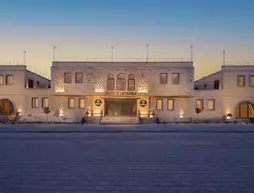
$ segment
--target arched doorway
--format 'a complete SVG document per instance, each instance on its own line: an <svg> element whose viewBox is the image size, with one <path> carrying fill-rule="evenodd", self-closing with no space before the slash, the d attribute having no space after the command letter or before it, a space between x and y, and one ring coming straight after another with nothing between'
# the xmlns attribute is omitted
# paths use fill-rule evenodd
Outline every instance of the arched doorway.
<svg viewBox="0 0 254 193"><path fill-rule="evenodd" d="M8 99L0 99L0 114L5 115L13 115L14 113L14 106L13 102Z"/></svg>
<svg viewBox="0 0 254 193"><path fill-rule="evenodd" d="M238 118L250 118L254 117L254 109L253 104L247 101L243 102L242 102L238 104L235 110L235 117Z"/></svg>

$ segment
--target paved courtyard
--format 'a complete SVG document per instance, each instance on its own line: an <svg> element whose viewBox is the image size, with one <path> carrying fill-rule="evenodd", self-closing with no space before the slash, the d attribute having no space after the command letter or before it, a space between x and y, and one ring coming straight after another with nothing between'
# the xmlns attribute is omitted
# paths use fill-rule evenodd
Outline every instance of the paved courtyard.
<svg viewBox="0 0 254 193"><path fill-rule="evenodd" d="M54 193L77 192L132 192L137 193L190 192L233 192L237 193L246 192L254 192L254 125L156 125L122 126L78 125L0 125L0 193L45 193L50 192Z"/></svg>

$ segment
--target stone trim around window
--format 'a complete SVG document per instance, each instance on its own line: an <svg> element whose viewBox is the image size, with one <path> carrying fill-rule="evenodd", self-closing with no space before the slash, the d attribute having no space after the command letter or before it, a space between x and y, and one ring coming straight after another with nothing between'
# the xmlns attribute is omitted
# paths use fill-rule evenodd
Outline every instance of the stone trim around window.
<svg viewBox="0 0 254 193"><path fill-rule="evenodd" d="M167 99L167 110L170 111L174 111L174 105L175 107L174 101L175 103L174 99ZM169 104L170 100L172 103L172 108L169 108Z"/></svg>
<svg viewBox="0 0 254 193"><path fill-rule="evenodd" d="M208 102L207 105L208 103L207 108L209 111L214 111L215 109L215 99L209 99L206 101ZM209 106L209 102L212 102L213 105L211 109Z"/></svg>
<svg viewBox="0 0 254 193"><path fill-rule="evenodd" d="M237 78L237 86L240 87L245 87L246 80L245 79L245 75L238 75ZM242 79L243 77L243 85L238 84L241 82L239 81L241 77Z"/></svg>
<svg viewBox="0 0 254 193"><path fill-rule="evenodd" d="M31 100L31 107L34 108L38 108L39 106L39 102L38 97L32 97Z"/></svg>
<svg viewBox="0 0 254 193"><path fill-rule="evenodd" d="M156 99L156 110L163 110L163 99ZM158 108L158 101L161 101L161 108Z"/></svg>
<svg viewBox="0 0 254 193"><path fill-rule="evenodd" d="M75 107L75 98L68 98L68 108L70 109L74 109ZM71 100L73 100L73 106L71 106Z"/></svg>

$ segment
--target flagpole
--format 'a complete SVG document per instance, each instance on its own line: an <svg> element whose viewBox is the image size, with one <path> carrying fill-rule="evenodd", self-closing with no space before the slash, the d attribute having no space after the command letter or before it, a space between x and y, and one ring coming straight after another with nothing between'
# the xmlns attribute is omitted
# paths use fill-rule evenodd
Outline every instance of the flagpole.
<svg viewBox="0 0 254 193"><path fill-rule="evenodd" d="M26 65L26 50L24 50L23 53L23 64Z"/></svg>
<svg viewBox="0 0 254 193"><path fill-rule="evenodd" d="M115 61L114 60L114 46L112 46L111 49L111 62Z"/></svg>
<svg viewBox="0 0 254 193"><path fill-rule="evenodd" d="M149 44L146 44L146 62L148 62L149 52Z"/></svg>
<svg viewBox="0 0 254 193"><path fill-rule="evenodd" d="M190 46L191 56L191 61L193 61L193 45Z"/></svg>
<svg viewBox="0 0 254 193"><path fill-rule="evenodd" d="M55 61L55 56L56 52L55 54L56 49L56 46L54 44L53 51L53 61Z"/></svg>
<svg viewBox="0 0 254 193"><path fill-rule="evenodd" d="M226 52L224 48L223 53L223 66L225 66L225 62Z"/></svg>

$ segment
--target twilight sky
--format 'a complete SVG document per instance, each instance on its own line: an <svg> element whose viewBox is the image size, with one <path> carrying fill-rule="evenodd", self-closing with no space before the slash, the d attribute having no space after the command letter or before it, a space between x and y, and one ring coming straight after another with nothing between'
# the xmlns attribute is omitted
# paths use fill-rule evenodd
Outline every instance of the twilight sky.
<svg viewBox="0 0 254 193"><path fill-rule="evenodd" d="M80 60L88 58L111 58L111 45L115 46L115 58L145 58L145 45L149 42L149 58L190 58L190 44L194 45L194 53L195 77L199 78L219 69L222 64L222 50L226 49L226 61L230 64L250 63L254 64L254 0L248 0L7 0L0 0L0 64L23 64L23 50L27 50L27 64L29 68L38 73L49 76L50 67L52 62L53 44L57 45L56 60Z"/></svg>

